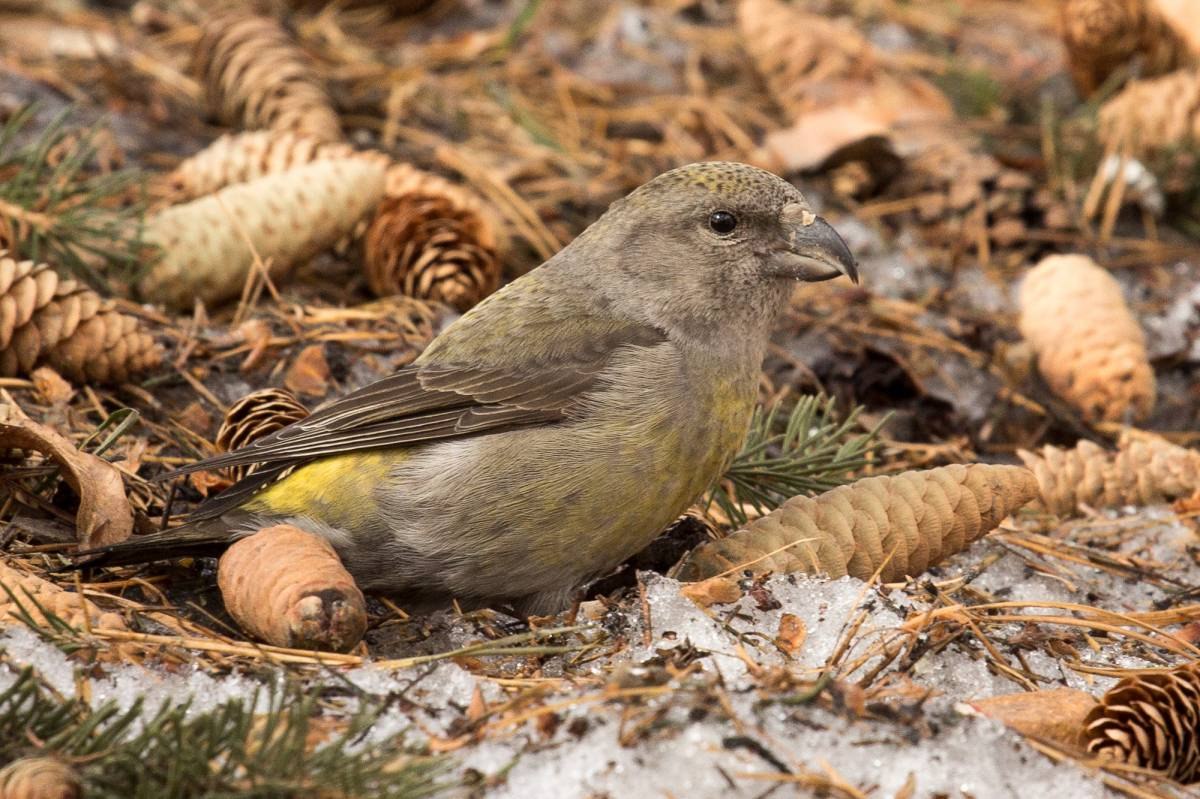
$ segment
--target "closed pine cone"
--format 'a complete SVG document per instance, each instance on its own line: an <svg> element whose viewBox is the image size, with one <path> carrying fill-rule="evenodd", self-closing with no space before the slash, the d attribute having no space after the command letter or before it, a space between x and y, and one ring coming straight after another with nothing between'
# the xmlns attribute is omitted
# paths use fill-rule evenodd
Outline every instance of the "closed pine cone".
<svg viewBox="0 0 1200 799"><path fill-rule="evenodd" d="M1026 275L1020 290L1019 330L1036 354L1039 371L1053 391L1079 409L1088 421L1120 421L1129 413L1135 418L1145 418L1153 408L1156 392L1155 377L1146 352L1143 332L1124 300L1119 284L1110 274L1084 255L1059 255L1047 257Z"/></svg>
<svg viewBox="0 0 1200 799"><path fill-rule="evenodd" d="M981 537L1036 496L1038 486L1031 472L1021 467L975 464L967 466L957 465L862 479L812 498L798 496L725 538L697 548L679 570L681 580L702 580L730 571L824 574L834 578L849 575L866 581L882 566L881 579L886 582L902 580L907 575L917 575Z"/></svg>
<svg viewBox="0 0 1200 799"><path fill-rule="evenodd" d="M44 756L33 756L16 759L0 770L0 799L79 799L82 795L79 774L69 765L54 757Z"/></svg>
<svg viewBox="0 0 1200 799"><path fill-rule="evenodd" d="M195 52L194 68L204 85L210 106L220 121L253 129L265 128L306 134L323 141L338 141L342 139L340 124L326 92L311 68L305 55L276 21L269 18L240 13L217 16L206 24Z"/></svg>
<svg viewBox="0 0 1200 799"><path fill-rule="evenodd" d="M139 319L118 312L96 293L73 280L62 278L47 265L15 260L0 253L0 377L27 374L38 365L47 364L71 380L107 383L127 382L133 375L155 367L162 359L162 348L143 330Z"/></svg>
<svg viewBox="0 0 1200 799"><path fill-rule="evenodd" d="M1065 0L1062 4L1062 36L1067 52L1070 70L1077 87L1084 96L1090 95L1116 70L1137 60L1138 73L1146 77L1163 74L1194 60L1195 56L1181 23L1187 24L1188 9L1180 9L1180 16L1169 6L1181 4L1177 0L1161 3L1156 0ZM1193 21L1200 7L1192 2L1190 12Z"/></svg>
<svg viewBox="0 0 1200 799"><path fill-rule="evenodd" d="M384 200L377 209L364 239L364 264L369 286L379 296L401 293L415 298L446 303L461 311L468 309L499 287L500 266L496 253L496 228L476 198L448 181L405 165L396 165L389 170Z"/></svg>
<svg viewBox="0 0 1200 799"><path fill-rule="evenodd" d="M1109 508L1127 505L1144 506L1164 503L1190 495L1200 488L1200 454L1161 439L1137 439L1123 440L1118 451L1109 452L1089 441L1080 441L1074 449L1066 450L1047 445L1038 454L1019 449L1018 456L1037 478L1040 495L1039 503L1048 512L1064 516L1073 514L1081 504L1097 508Z"/></svg>
<svg viewBox="0 0 1200 799"><path fill-rule="evenodd" d="M259 439L308 416L310 411L289 391L279 388L266 388L248 394L230 406L216 435L215 444L220 451L232 451L246 446ZM227 472L230 478L236 482L255 470L255 465L228 467Z"/></svg>
<svg viewBox="0 0 1200 799"><path fill-rule="evenodd" d="M1190 663L1180 667L1126 677L1106 693L1086 718L1084 735L1088 751L1136 766L1161 771L1174 780L1185 783L1200 781L1200 665Z"/></svg>
<svg viewBox="0 0 1200 799"><path fill-rule="evenodd" d="M293 265L320 252L354 231L382 195L386 173L378 163L364 158L320 160L283 172L226 187L215 194L165 209L147 221L146 239L161 247L163 254L138 284L143 297L182 309L190 308L197 299L213 303L237 297L255 264L254 255L270 260L272 278L282 277Z"/></svg>
<svg viewBox="0 0 1200 799"><path fill-rule="evenodd" d="M210 194L227 186L286 171L318 160L356 158L374 161L386 169L390 162L386 155L372 151L357 151L345 143L324 141L313 136L287 131L248 131L221 136L202 151L182 162L169 176L170 187L176 199L190 199Z"/></svg>

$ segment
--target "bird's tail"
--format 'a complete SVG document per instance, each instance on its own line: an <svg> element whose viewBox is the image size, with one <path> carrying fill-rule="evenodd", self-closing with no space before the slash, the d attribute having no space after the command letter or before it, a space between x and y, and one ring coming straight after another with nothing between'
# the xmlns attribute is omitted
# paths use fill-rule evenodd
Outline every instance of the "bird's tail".
<svg viewBox="0 0 1200 799"><path fill-rule="evenodd" d="M116 566L187 557L216 556L244 534L218 519L206 519L187 524L167 531L145 535L136 535L119 543L76 552L73 568L100 566Z"/></svg>

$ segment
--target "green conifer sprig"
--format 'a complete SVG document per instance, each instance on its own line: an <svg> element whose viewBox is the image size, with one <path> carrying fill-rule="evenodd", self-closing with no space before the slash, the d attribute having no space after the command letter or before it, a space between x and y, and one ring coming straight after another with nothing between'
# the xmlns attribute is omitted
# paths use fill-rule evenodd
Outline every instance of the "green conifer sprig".
<svg viewBox="0 0 1200 799"><path fill-rule="evenodd" d="M789 413L783 414L779 405L756 410L746 439L738 455L708 498L709 505L713 503L737 526L747 523L746 505L761 513L772 510L794 495L819 493L849 482L855 472L866 466L876 445L880 425L866 433L854 434L859 408L854 409L842 420L838 422L834 400L809 395L800 399Z"/></svg>
<svg viewBox="0 0 1200 799"><path fill-rule="evenodd" d="M31 106L12 116L0 130L0 250L6 249L16 257L44 262L68 270L97 290L110 291L109 276L127 282L144 259L145 247L141 239L144 204L141 173L131 169L103 172L96 169L98 127L78 130L68 126L69 110L61 113L31 139L26 134L35 109Z"/></svg>
<svg viewBox="0 0 1200 799"><path fill-rule="evenodd" d="M149 713L140 699L124 712L112 701L94 709L82 700L60 696L30 667L25 667L0 695L0 763L27 756L52 755L75 766L88 799L143 799L209 797L379 797L387 799L418 799L443 793L441 761L407 752L402 742L362 743L363 734L378 717L379 706L363 707L318 747L309 740L313 719L319 715L316 692L297 687L265 688L266 709L256 709L261 694L227 702L201 713L187 703L169 704Z"/></svg>

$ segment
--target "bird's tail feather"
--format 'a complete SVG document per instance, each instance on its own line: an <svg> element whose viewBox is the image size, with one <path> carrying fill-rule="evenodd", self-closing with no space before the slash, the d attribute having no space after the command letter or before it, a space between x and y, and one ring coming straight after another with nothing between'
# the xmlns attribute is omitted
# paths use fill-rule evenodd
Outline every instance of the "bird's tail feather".
<svg viewBox="0 0 1200 799"><path fill-rule="evenodd" d="M186 557L216 556L243 534L224 523L213 520L201 520L164 532L146 535L138 535L116 544L75 552L74 568L98 566L115 566Z"/></svg>

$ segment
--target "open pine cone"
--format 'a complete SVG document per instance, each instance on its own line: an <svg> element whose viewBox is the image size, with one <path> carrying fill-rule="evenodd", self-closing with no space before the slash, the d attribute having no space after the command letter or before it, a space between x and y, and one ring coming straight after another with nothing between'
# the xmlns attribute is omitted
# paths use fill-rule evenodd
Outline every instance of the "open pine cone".
<svg viewBox="0 0 1200 799"><path fill-rule="evenodd" d="M310 411L290 392L281 388L265 388L248 394L230 406L216 435L215 444L220 451L234 451L308 416ZM255 464L229 467L225 471L234 483L255 470Z"/></svg>
<svg viewBox="0 0 1200 799"><path fill-rule="evenodd" d="M118 312L95 292L72 280L60 277L49 265L16 260L0 253L0 377L27 374L38 365L47 364L71 380L107 383L124 383L134 375L154 367L162 360L162 349L144 329L138 319Z"/></svg>
<svg viewBox="0 0 1200 799"><path fill-rule="evenodd" d="M1183 784L1200 780L1200 666L1190 663L1180 667L1127 677L1107 692L1085 720L1085 736L1088 750L1132 765L1161 771Z"/></svg>
<svg viewBox="0 0 1200 799"><path fill-rule="evenodd" d="M1126 505L1145 506L1159 504L1188 496L1200 489L1200 453L1173 444L1165 440L1135 438L1122 440L1118 452L1109 452L1086 440L1079 442L1075 448L1066 450L1048 445L1036 453L1020 450L1017 454L1038 480L1041 506L1048 512L1063 516L1074 514L1081 504L1096 508L1108 508Z"/></svg>
<svg viewBox="0 0 1200 799"><path fill-rule="evenodd" d="M1145 77L1163 74L1186 64L1195 58L1183 26L1188 25L1189 9L1181 8L1178 12L1170 6L1183 4L1160 3L1155 0L1064 0L1061 5L1062 35L1072 76L1081 93L1086 96L1094 92L1112 73L1136 59L1139 74ZM1200 6L1193 4L1190 14L1193 23Z"/></svg>
<svg viewBox="0 0 1200 799"><path fill-rule="evenodd" d="M227 124L301 133L323 141L338 141L343 138L338 118L325 91L304 54L274 19L235 12L215 17L205 25L203 35L197 44L193 67L204 85L209 103L216 116Z"/></svg>
<svg viewBox="0 0 1200 799"><path fill-rule="evenodd" d="M405 165L395 165L388 172L385 198L378 207L364 239L364 264L369 286L379 296L401 293L412 297L446 303L461 311L467 310L499 287L500 265L496 255L496 229L477 199L457 186L439 177Z"/></svg>

